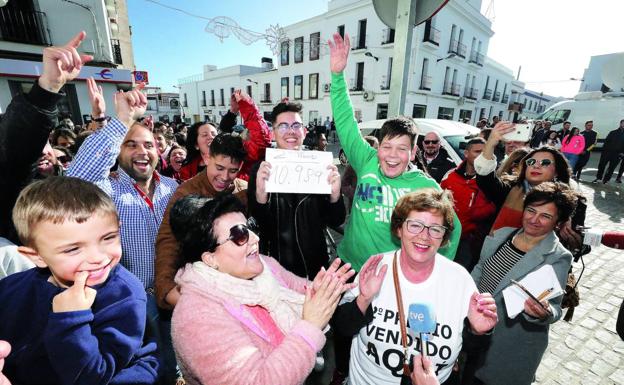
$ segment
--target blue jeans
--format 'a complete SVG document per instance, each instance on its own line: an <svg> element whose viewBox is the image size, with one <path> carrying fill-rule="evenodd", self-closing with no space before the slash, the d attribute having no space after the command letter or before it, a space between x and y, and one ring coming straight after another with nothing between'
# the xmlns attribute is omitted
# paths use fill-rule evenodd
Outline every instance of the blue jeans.
<svg viewBox="0 0 624 385"><path fill-rule="evenodd" d="M156 342L158 347L157 351L157 355L159 362L159 380L158 384L167 385L175 384L177 378L176 361L175 355L172 344L171 331L171 311L164 310L158 308L154 295L147 293L147 316L144 340Z"/></svg>
<svg viewBox="0 0 624 385"><path fill-rule="evenodd" d="M564 153L564 155L568 161L569 164L571 169L574 170L576 164L579 158L579 155L577 154L568 153Z"/></svg>

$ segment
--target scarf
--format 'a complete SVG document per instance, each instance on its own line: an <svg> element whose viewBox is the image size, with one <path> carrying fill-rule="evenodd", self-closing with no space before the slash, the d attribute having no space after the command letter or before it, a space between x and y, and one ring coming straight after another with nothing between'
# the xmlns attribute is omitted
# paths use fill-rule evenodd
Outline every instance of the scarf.
<svg viewBox="0 0 624 385"><path fill-rule="evenodd" d="M241 304L251 306L261 306L268 310L271 316L281 330L285 334L289 332L297 321L302 320L302 313L305 296L279 284L264 261L261 259L264 266L262 273L250 280L237 278L226 273L219 272L201 261L194 262L191 267L209 287L214 288Z"/></svg>

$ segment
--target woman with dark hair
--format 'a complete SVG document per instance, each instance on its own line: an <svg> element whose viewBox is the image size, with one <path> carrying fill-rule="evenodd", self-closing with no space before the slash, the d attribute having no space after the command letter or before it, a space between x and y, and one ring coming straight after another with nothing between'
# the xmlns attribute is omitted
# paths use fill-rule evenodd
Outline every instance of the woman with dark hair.
<svg viewBox="0 0 624 385"><path fill-rule="evenodd" d="M526 148L522 147L515 150L502 162L496 171L496 173L501 179L510 178L515 178L518 176L522 160L530 151Z"/></svg>
<svg viewBox="0 0 624 385"><path fill-rule="evenodd" d="M548 132L547 132L542 142L541 143L542 146L547 146L552 147L556 149L560 149L562 144L561 145L561 140L559 139L557 131L552 130Z"/></svg>
<svg viewBox="0 0 624 385"><path fill-rule="evenodd" d="M572 255L559 241L554 231L566 223L574 211L578 198L577 194L566 184L559 182L544 182L532 188L524 200L520 228L501 228L486 238L479 262L471 274L480 292L491 292L496 302L499 321L493 331L489 345L477 356L468 357L467 371L463 374L475 372L475 378L472 384L530 385L534 381L534 376L548 343L549 326L560 319L562 314L561 304L562 298L561 293L537 301L526 295L523 312L515 316L508 314L503 299L503 290L511 285L511 280L519 281L529 274L547 265L551 266L561 287L565 288L567 275L571 265ZM541 293L533 293L536 298Z"/></svg>
<svg viewBox="0 0 624 385"><path fill-rule="evenodd" d="M339 268L341 262L338 258L327 270L323 269L312 282L288 272L276 260L259 254L258 237L252 229L252 224L244 215L245 207L235 196L229 194L210 199L187 195L175 203L171 211L171 228L180 243L184 265L175 278L182 292L172 317L172 340L186 384L271 385L275 384L290 385L302 384L315 365L316 355L325 345L324 331L339 301L341 294L353 286L345 283L355 274L348 263Z"/></svg>
<svg viewBox="0 0 624 385"><path fill-rule="evenodd" d="M61 125L54 130L52 136L52 146L62 147L71 149L73 151L75 146L76 138L76 134L65 126Z"/></svg>
<svg viewBox="0 0 624 385"><path fill-rule="evenodd" d="M583 151L585 146L585 141L584 136L580 135L580 131L578 127L573 127L568 135L565 136L562 140L562 144L561 151L564 155L568 161L571 169L574 169L580 155Z"/></svg>
<svg viewBox="0 0 624 385"><path fill-rule="evenodd" d="M183 182L180 175L180 171L184 162L186 158L187 154L186 148L175 143L170 146L168 157L166 162L168 166L160 173L163 175L174 178L179 183Z"/></svg>
<svg viewBox="0 0 624 385"><path fill-rule="evenodd" d="M185 181L193 177L205 168L205 162L210 153L209 148L212 141L218 134L216 127L210 123L204 122L199 122L194 124L189 128L186 142L187 144L187 157L179 172L181 180Z"/></svg>
<svg viewBox="0 0 624 385"><path fill-rule="evenodd" d="M479 187L498 208L498 214L491 230L493 232L503 227L510 227L517 228L521 227L523 212L523 199L529 191L543 182L549 182L558 181L566 184L570 183L571 170L567 161L561 152L551 147L541 147L530 151L522 160L517 178L503 180L495 174L496 164L492 151L504 135L514 129L513 124L506 122L500 122L493 130L486 144L483 153L474 161L477 174L477 183ZM576 257L588 253L590 248L582 246L581 235L573 229L584 225L586 209L585 198L579 197L577 202L578 206L573 217L558 229L558 235L564 244Z"/></svg>

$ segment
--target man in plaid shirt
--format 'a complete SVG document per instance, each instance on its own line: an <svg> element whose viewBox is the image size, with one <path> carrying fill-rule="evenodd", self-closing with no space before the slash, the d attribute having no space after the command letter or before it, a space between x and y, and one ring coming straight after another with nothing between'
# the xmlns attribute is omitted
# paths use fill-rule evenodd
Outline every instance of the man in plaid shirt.
<svg viewBox="0 0 624 385"><path fill-rule="evenodd" d="M171 353L159 338L159 317L153 294L155 247L156 236L169 200L179 185L175 180L161 175L156 171L158 155L153 134L150 129L136 122L145 112L147 100L140 87L132 91L115 95L117 118L110 119L106 125L87 138L81 147L67 172L68 176L77 177L95 184L112 197L117 209L121 224L122 259L121 264L138 277L143 284L148 296L147 310L149 329L154 333L160 348L165 348L164 354ZM92 114L95 119L104 118L105 105L101 88L96 85L93 79L87 80L92 107ZM117 172L109 172L117 160L118 164Z"/></svg>

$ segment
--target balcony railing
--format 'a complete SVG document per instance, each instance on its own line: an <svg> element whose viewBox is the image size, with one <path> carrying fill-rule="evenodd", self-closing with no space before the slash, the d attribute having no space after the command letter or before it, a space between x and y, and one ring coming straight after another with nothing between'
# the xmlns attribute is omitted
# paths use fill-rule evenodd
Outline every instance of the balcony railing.
<svg viewBox="0 0 624 385"><path fill-rule="evenodd" d="M271 99L271 95L269 94L262 94L260 100L261 103L272 103Z"/></svg>
<svg viewBox="0 0 624 385"><path fill-rule="evenodd" d="M9 7L0 7L0 40L39 45L51 46L51 42L46 14L44 12L19 10Z"/></svg>
<svg viewBox="0 0 624 385"><path fill-rule="evenodd" d="M465 58L466 56L466 46L458 41L454 39L453 38L450 42L449 51L447 52L451 53L455 53L458 56Z"/></svg>
<svg viewBox="0 0 624 385"><path fill-rule="evenodd" d="M469 98L467 99L477 100L478 96L478 89L474 88L470 87L472 88L465 88L464 97Z"/></svg>
<svg viewBox="0 0 624 385"><path fill-rule="evenodd" d="M115 64L122 64L123 62L121 51L121 47L120 42L118 39L111 39L111 45Z"/></svg>
<svg viewBox="0 0 624 385"><path fill-rule="evenodd" d="M366 49L367 48L368 34L366 34L361 36L357 35L353 38L350 40L355 44L352 46L352 50Z"/></svg>
<svg viewBox="0 0 624 385"><path fill-rule="evenodd" d="M382 35L382 45L385 44L389 44L394 42L395 36L395 30L390 28L387 28L383 30Z"/></svg>
<svg viewBox="0 0 624 385"><path fill-rule="evenodd" d="M497 102L499 101L501 96L501 92L500 91L496 91L495 93L494 91L494 97L493 95L492 101Z"/></svg>
<svg viewBox="0 0 624 385"><path fill-rule="evenodd" d="M481 54L475 51L471 52L469 62L469 63L473 63L479 65L479 66L483 66L483 62L484 58L483 54Z"/></svg>
<svg viewBox="0 0 624 385"><path fill-rule="evenodd" d="M483 99L490 100L492 96L492 90L490 89L486 89L484 93Z"/></svg>
<svg viewBox="0 0 624 385"><path fill-rule="evenodd" d="M460 94L460 85L452 83L446 83L444 84L443 91L442 93L446 95L459 96Z"/></svg>
<svg viewBox="0 0 624 385"><path fill-rule="evenodd" d="M503 95L501 102L502 103L506 104L507 103L509 99L509 95L507 94L505 95Z"/></svg>
<svg viewBox="0 0 624 385"><path fill-rule="evenodd" d="M437 46L439 45L440 37L440 31L435 28L431 26L430 22L427 22L425 26L424 36L423 38L423 42L428 42L433 44Z"/></svg>
<svg viewBox="0 0 624 385"><path fill-rule="evenodd" d="M419 89L424 90L431 90L432 82L432 77L430 76L423 75L421 78L421 83Z"/></svg>

